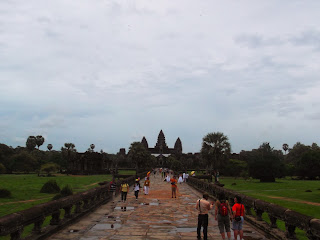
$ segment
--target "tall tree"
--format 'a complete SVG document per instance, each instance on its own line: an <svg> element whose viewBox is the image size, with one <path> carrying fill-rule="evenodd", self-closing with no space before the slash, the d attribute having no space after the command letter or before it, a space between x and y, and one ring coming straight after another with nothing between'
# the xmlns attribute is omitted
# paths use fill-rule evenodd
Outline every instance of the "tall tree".
<svg viewBox="0 0 320 240"><path fill-rule="evenodd" d="M285 152L285 155L286 153L289 148L288 144L286 143L284 143L282 147Z"/></svg>
<svg viewBox="0 0 320 240"><path fill-rule="evenodd" d="M227 136L220 132L216 132L212 133L208 133L203 139L201 151L202 159L206 162L207 170L217 170L222 167L222 162L227 160L229 155L230 155L231 150L231 146L230 144Z"/></svg>
<svg viewBox="0 0 320 240"><path fill-rule="evenodd" d="M36 136L36 145L38 146L38 150L40 146L43 145L44 141L45 141L44 137L41 136L41 135L37 135L39 136Z"/></svg>
<svg viewBox="0 0 320 240"><path fill-rule="evenodd" d="M37 160L27 152L26 153L25 151L18 154L13 155L11 161L11 169L14 171L29 173L30 172L36 170L37 162Z"/></svg>
<svg viewBox="0 0 320 240"><path fill-rule="evenodd" d="M62 155L65 157L63 158L68 160L66 162L67 170L67 174L69 174L70 168L70 164L72 156L77 152L76 147L75 149L75 144L71 143L66 143L65 142L64 147L61 148Z"/></svg>
<svg viewBox="0 0 320 240"><path fill-rule="evenodd" d="M128 158L131 162L135 164L136 170L137 172L142 169L148 166L151 156L150 152L145 148L141 142L133 142L130 147L129 150L128 154Z"/></svg>
<svg viewBox="0 0 320 240"><path fill-rule="evenodd" d="M36 137L32 136L29 136L26 142L26 145L27 149L31 151L35 149L34 148L37 146L37 142Z"/></svg>
<svg viewBox="0 0 320 240"><path fill-rule="evenodd" d="M299 142L297 142L290 150L286 156L286 162L289 163L296 165L297 163L301 158L304 153L310 150L310 146L305 145Z"/></svg>
<svg viewBox="0 0 320 240"><path fill-rule="evenodd" d="M261 144L259 148L255 149L248 153L249 162L248 163L249 171L249 175L255 178L260 179L261 182L274 182L276 177L279 177L283 175L284 171L283 155L282 151L276 150L273 149L268 142L264 142L266 143Z"/></svg>
<svg viewBox="0 0 320 240"><path fill-rule="evenodd" d="M306 177L312 180L313 180L320 176L320 150L316 150L310 149L310 150L302 154L302 155L297 164L297 169L299 176L300 176L304 178Z"/></svg>

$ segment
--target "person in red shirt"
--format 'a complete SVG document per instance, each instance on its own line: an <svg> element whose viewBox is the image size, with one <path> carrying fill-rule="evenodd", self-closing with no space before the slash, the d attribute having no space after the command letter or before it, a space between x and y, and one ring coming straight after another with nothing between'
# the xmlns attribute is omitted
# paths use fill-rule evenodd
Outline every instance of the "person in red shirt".
<svg viewBox="0 0 320 240"><path fill-rule="evenodd" d="M177 185L177 181L175 176L172 176L174 177L170 179L171 183L172 195L172 199L174 195L175 199L176 197Z"/></svg>
<svg viewBox="0 0 320 240"><path fill-rule="evenodd" d="M234 239L236 240L239 233L240 235L240 240L243 239L243 225L245 213L245 208L243 204L241 204L241 198L240 196L236 196L234 199L235 204L234 204L232 208L233 216L233 220L232 224L234 233Z"/></svg>

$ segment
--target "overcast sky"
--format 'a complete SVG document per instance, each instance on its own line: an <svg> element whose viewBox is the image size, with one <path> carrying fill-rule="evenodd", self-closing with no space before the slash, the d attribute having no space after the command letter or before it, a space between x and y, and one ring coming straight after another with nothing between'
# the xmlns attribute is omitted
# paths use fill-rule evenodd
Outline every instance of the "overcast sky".
<svg viewBox="0 0 320 240"><path fill-rule="evenodd" d="M271 146L280 149L285 142L290 146L299 141L310 146L314 142L319 144L320 122L320 1L270 0L266 1L162 0L123 1L119 0L27 0L0 0L0 142L15 147L24 145L29 135L43 135L46 141L40 149L46 149L47 144L53 144L53 149L59 150L66 142L73 142L79 152L84 151L94 142L98 151L102 149L109 153L117 153L121 147L128 149L132 141L140 141L144 135L150 146L155 146L160 129L164 132L168 146L172 148L176 140L180 136L184 152L198 152L201 148L202 139L207 133L220 131L229 137L233 153L256 148L263 142L270 142Z"/></svg>

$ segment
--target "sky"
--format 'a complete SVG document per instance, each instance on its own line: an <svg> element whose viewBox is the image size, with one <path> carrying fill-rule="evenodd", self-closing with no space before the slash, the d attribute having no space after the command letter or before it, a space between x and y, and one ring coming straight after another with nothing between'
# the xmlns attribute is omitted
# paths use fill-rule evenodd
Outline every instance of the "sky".
<svg viewBox="0 0 320 240"><path fill-rule="evenodd" d="M168 146L173 147L176 140L180 136L184 153L200 151L203 137L208 133L221 132L228 137L233 153L257 148L265 141L276 149L281 149L284 142L291 147L298 141L310 146L313 142L320 144L320 1L272 0L265 1L171 0L76 0L31 0L27 1L13 0L0 0L0 142L13 147L24 146L29 135L43 135L46 143L39 149L45 150L48 143L53 144L53 149L58 150L67 142L73 142L79 152L86 151L92 142L98 151L102 150L109 153L117 153L120 148L129 148L132 142L140 141L144 135L151 147L155 145L160 129L164 132Z"/></svg>

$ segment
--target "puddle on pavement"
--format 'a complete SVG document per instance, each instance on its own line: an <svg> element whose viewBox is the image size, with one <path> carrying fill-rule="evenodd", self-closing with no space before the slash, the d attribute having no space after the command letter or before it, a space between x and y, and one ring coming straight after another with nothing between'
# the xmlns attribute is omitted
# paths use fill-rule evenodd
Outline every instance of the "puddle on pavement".
<svg viewBox="0 0 320 240"><path fill-rule="evenodd" d="M176 230L176 231L181 233L182 231L182 233L195 232L197 231L197 228L179 228L179 226Z"/></svg>
<svg viewBox="0 0 320 240"><path fill-rule="evenodd" d="M104 230L117 229L121 227L121 224L116 223L114 224L97 224L91 229L96 230Z"/></svg>
<svg viewBox="0 0 320 240"><path fill-rule="evenodd" d="M78 232L80 231L78 230L70 230L69 232L71 233Z"/></svg>
<svg viewBox="0 0 320 240"><path fill-rule="evenodd" d="M134 210L134 207L115 207L114 210L120 210L125 211L130 210Z"/></svg>
<svg viewBox="0 0 320 240"><path fill-rule="evenodd" d="M140 205L148 205L153 206L157 206L161 203L156 202L153 202L149 203L140 203Z"/></svg>
<svg viewBox="0 0 320 240"><path fill-rule="evenodd" d="M185 222L189 220L187 219L182 219L178 220L178 222Z"/></svg>
<svg viewBox="0 0 320 240"><path fill-rule="evenodd" d="M150 203L149 205L153 206L157 206L161 203L155 202Z"/></svg>

